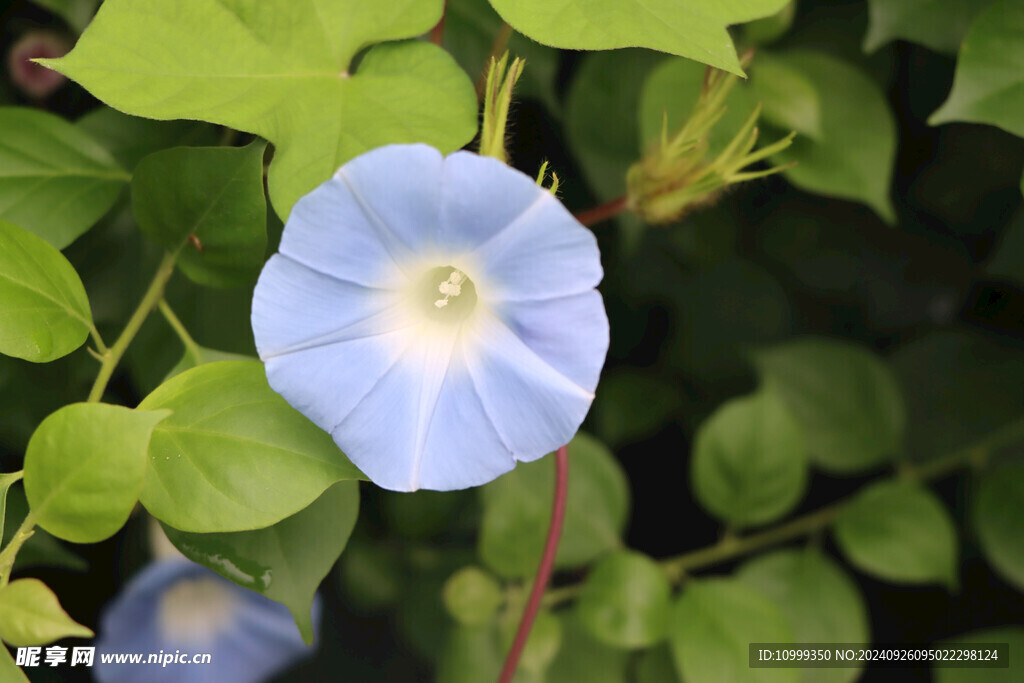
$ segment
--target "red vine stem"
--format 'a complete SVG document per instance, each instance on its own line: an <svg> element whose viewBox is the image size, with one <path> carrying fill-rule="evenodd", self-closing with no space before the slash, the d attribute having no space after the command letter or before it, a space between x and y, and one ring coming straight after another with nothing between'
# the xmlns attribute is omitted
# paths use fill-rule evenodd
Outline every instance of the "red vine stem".
<svg viewBox="0 0 1024 683"><path fill-rule="evenodd" d="M615 216L625 211L627 207L627 197L623 196L598 206L575 214L576 219L584 225L589 227Z"/></svg>
<svg viewBox="0 0 1024 683"><path fill-rule="evenodd" d="M554 499L550 526L544 550L531 591L530 595L511 648L506 659L498 683L511 683L521 655L540 607L552 571L564 521L566 505L568 478L568 458L567 445L557 449L555 460L556 470Z"/></svg>
<svg viewBox="0 0 1024 683"><path fill-rule="evenodd" d="M447 0L446 0L442 15L440 19L430 32L430 41L435 45L442 46L447 5Z"/></svg>

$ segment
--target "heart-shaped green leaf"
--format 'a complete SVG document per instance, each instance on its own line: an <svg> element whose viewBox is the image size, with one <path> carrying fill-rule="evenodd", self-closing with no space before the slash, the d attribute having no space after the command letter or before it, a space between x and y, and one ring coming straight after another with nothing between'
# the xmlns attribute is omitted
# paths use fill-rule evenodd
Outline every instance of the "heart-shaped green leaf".
<svg viewBox="0 0 1024 683"><path fill-rule="evenodd" d="M581 624L598 640L613 647L640 648L651 646L665 638L671 609L671 588L665 571L650 558L638 552L624 551L609 555L600 560L587 577L577 603L578 616Z"/></svg>
<svg viewBox="0 0 1024 683"><path fill-rule="evenodd" d="M169 409L175 413L156 428L150 443L146 480L140 499L151 514L175 529L201 533L263 529L303 510L336 481L363 478L326 433L315 426L269 387L262 363L255 361L225 361L204 364L173 377L150 394L138 407L148 410Z"/></svg>
<svg viewBox="0 0 1024 683"><path fill-rule="evenodd" d="M66 258L55 248L39 237L16 226L0 221L0 353L35 362L47 362L63 356L78 348L86 339L92 324L90 306L80 278Z"/></svg>
<svg viewBox="0 0 1024 683"><path fill-rule="evenodd" d="M353 73L353 57L374 43L413 37L428 31L441 17L443 0L427 0L411 3L381 3L347 0L326 3L316 0L106 0L74 49L65 58L43 62L72 78L105 103L126 113L158 119L197 118L259 135L277 146L269 180L270 194L278 214L284 219L297 199L328 179L346 160L387 143L426 142L446 152L457 149L474 137L478 109L472 83L449 55L432 44L414 41L374 46L366 52Z"/></svg>
<svg viewBox="0 0 1024 683"><path fill-rule="evenodd" d="M154 426L170 414L167 410L133 410L119 406L93 403L78 403L65 406L45 419L30 438L25 457L24 483L27 499L37 524L56 536L77 543L94 543L113 535L123 526L138 500L146 470L147 450Z"/></svg>

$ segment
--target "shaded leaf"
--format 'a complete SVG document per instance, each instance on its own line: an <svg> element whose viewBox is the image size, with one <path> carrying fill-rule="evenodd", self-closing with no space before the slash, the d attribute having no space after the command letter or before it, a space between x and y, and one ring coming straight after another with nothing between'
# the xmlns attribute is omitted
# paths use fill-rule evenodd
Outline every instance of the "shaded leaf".
<svg viewBox="0 0 1024 683"><path fill-rule="evenodd" d="M263 158L265 144L258 140L244 148L213 147L209 148L176 147L151 154L138 164L132 182L132 208L140 230L170 252L180 252L176 264L190 279L204 285L226 287L243 285L254 281L265 259L266 245L266 208L263 192ZM199 247L188 243L198 239Z"/></svg>
<svg viewBox="0 0 1024 683"><path fill-rule="evenodd" d="M896 218L891 201L892 173L896 150L896 124L887 100L877 84L855 67L825 53L801 50L778 55L778 61L804 77L817 93L820 104L820 143L807 136L798 136L791 146L770 158L771 163L780 165L797 162L783 173L796 186L809 192L861 202L868 205L886 222L893 223Z"/></svg>
<svg viewBox="0 0 1024 683"><path fill-rule="evenodd" d="M592 636L606 645L631 649L649 647L665 638L671 609L671 588L664 570L650 558L638 552L624 551L603 557L588 575L578 599L577 608L579 621Z"/></svg>
<svg viewBox="0 0 1024 683"><path fill-rule="evenodd" d="M864 50L871 53L892 40L902 39L924 45L939 52L954 53L960 48L961 42L975 16L989 5L994 0L869 0L869 28L864 40Z"/></svg>
<svg viewBox="0 0 1024 683"><path fill-rule="evenodd" d="M752 587L735 579L718 578L689 581L675 607L669 634L669 641L679 676L688 683L718 683L722 681L781 682L798 680L799 669L753 669L748 667L748 645L754 642L793 643L793 629L779 607Z"/></svg>
<svg viewBox="0 0 1024 683"><path fill-rule="evenodd" d="M534 573L540 560L549 526L554 489L554 464L552 456L529 463L521 463L511 472L480 488L483 510L478 547L480 556L488 567L503 577L526 577ZM569 479L565 523L556 561L556 567L581 567L601 554L619 547L629 508L629 489L625 476L615 459L599 441L580 432L569 445Z"/></svg>
<svg viewBox="0 0 1024 683"><path fill-rule="evenodd" d="M963 41L958 60L952 90L948 98L928 120L932 126L955 121L965 121L994 125L1018 136L1024 136L1024 44L1020 37L1024 34L1024 7L1016 0L998 0L979 15L971 25Z"/></svg>
<svg viewBox="0 0 1024 683"><path fill-rule="evenodd" d="M749 84L750 100L761 103L763 120L784 130L791 130L818 142L822 140L822 104L814 84L798 70L767 52L759 52L751 67Z"/></svg>
<svg viewBox="0 0 1024 683"><path fill-rule="evenodd" d="M898 384L886 364L865 349L847 342L822 338L805 338L754 352L753 361L763 381L778 391L803 429L811 457L815 463L830 471L849 472L864 470L898 454L901 449L906 417L903 400Z"/></svg>
<svg viewBox="0 0 1024 683"><path fill-rule="evenodd" d="M834 525L836 540L846 556L858 568L881 579L897 583L942 583L954 589L957 581L957 542L955 524L940 500L927 489L913 483L900 481L885 481L870 486L857 495L841 512Z"/></svg>
<svg viewBox="0 0 1024 683"><path fill-rule="evenodd" d="M1006 626L1008 627L980 630L956 636L947 640L948 643L967 645L974 643L1009 643L1009 662L1006 668L985 669L983 676L985 683L1013 683L1019 680L1020 667L1024 666L1024 628L1017 626ZM933 666L932 670L935 683L976 683L981 677L977 669L971 668L958 668Z"/></svg>
<svg viewBox="0 0 1024 683"><path fill-rule="evenodd" d="M736 574L736 578L752 586L777 604L793 628L795 642L860 643L871 643L867 608L855 582L843 570L840 566L816 549L810 547L802 550L783 550L752 559L743 565ZM858 679L862 672L862 665L840 668L802 668L799 680L805 683L850 683Z"/></svg>
<svg viewBox="0 0 1024 683"><path fill-rule="evenodd" d="M806 451L801 428L776 392L763 389L753 395L731 400L716 410L697 432L691 464L694 493L702 505L718 517L739 527L766 523L781 517L795 506L805 490L808 472Z"/></svg>
<svg viewBox="0 0 1024 683"><path fill-rule="evenodd" d="M498 609L504 601L501 586L495 578L485 571L477 567L470 566L460 570L450 577L444 586L444 602L449 614L458 622L465 625L481 625L492 621Z"/></svg>
<svg viewBox="0 0 1024 683"><path fill-rule="evenodd" d="M95 224L113 205L130 176L101 146L84 132L57 116L37 109L0 106L0 130L4 130L4 142L0 149L0 220L12 222L40 236L58 249L62 249Z"/></svg>
<svg viewBox="0 0 1024 683"><path fill-rule="evenodd" d="M344 549L355 524L359 509L359 491L357 482L346 481L334 484L303 510L267 528L241 532L200 534L183 532L164 525L168 539L188 558L206 566L239 585L257 592L288 607L294 618L305 641L312 644L314 636L311 614L316 590Z"/></svg>
<svg viewBox="0 0 1024 683"><path fill-rule="evenodd" d="M73 124L97 141L125 168L132 169L146 156L160 150L178 146L207 146L218 144L218 135L216 127L199 121L160 121L128 115L109 107L99 106L83 115Z"/></svg>
<svg viewBox="0 0 1024 683"><path fill-rule="evenodd" d="M546 679L552 683L564 681L585 681L589 683L625 683L627 679L627 669L631 653L625 650L608 647L596 640L583 628L574 612L571 611L558 617L562 624L562 633L561 646L557 655L546 673Z"/></svg>
<svg viewBox="0 0 1024 683"><path fill-rule="evenodd" d="M1024 591L1024 536L1020 533L1024 526L1024 464L1016 464L990 470L983 475L974 505L974 522L977 529L979 542L986 557L1000 574L1019 589Z"/></svg>

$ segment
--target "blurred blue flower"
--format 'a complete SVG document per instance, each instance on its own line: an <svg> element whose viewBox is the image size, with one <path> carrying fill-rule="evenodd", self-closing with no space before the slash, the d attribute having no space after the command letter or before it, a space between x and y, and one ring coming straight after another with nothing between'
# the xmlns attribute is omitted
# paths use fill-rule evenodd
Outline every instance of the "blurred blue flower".
<svg viewBox="0 0 1024 683"><path fill-rule="evenodd" d="M305 645L287 608L256 593L239 587L208 569L183 558L175 558L153 562L129 582L123 591L107 608L101 618L94 665L95 677L102 683L261 683L313 651L313 647ZM142 654L144 662L150 654L168 657L166 665L153 663L102 663L102 654ZM210 654L210 663L191 663L191 657L198 654ZM318 623L320 607L318 601L314 605L314 623Z"/></svg>
<svg viewBox="0 0 1024 683"><path fill-rule="evenodd" d="M453 490L486 483L523 461L535 460L571 440L589 410L608 347L608 321L596 286L603 276L596 239L550 194L529 177L496 160L461 151L446 157L426 145L387 145L347 162L336 175L297 203L285 227L279 252L268 261L255 288L252 317L256 344L272 388L333 437L350 459L377 485L394 490Z"/></svg>

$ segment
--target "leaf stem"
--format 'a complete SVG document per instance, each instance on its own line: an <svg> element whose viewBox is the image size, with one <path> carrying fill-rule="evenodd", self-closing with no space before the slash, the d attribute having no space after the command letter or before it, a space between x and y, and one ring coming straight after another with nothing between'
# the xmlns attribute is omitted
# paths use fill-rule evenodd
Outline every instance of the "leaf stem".
<svg viewBox="0 0 1024 683"><path fill-rule="evenodd" d="M627 208L627 198L625 195L590 209L575 214L576 219L584 225L589 227L623 213Z"/></svg>
<svg viewBox="0 0 1024 683"><path fill-rule="evenodd" d="M30 510L13 536L8 544L0 554L0 589L8 584L9 580L17 554L24 543L33 535L35 523L32 511Z"/></svg>
<svg viewBox="0 0 1024 683"><path fill-rule="evenodd" d="M556 451L555 462L556 470L554 499L550 526L543 553L531 591L530 595L511 648L506 659L498 683L511 683L520 658L541 605L552 571L565 517L568 481L568 455L567 446L563 446Z"/></svg>
<svg viewBox="0 0 1024 683"><path fill-rule="evenodd" d="M96 351L101 355L106 353L108 349L94 323L90 322L90 333L96 346Z"/></svg>
<svg viewBox="0 0 1024 683"><path fill-rule="evenodd" d="M177 252L166 252L142 300L116 341L104 355L100 369L86 402L99 402L108 383L127 348L138 332L150 312L155 308L162 297L166 285L174 270Z"/></svg>
<svg viewBox="0 0 1024 683"><path fill-rule="evenodd" d="M187 353L191 355L195 362L200 365L203 361L201 348L195 341L189 333L187 329L171 308L165 299L161 298L158 304L159 309L161 313L182 342Z"/></svg>

